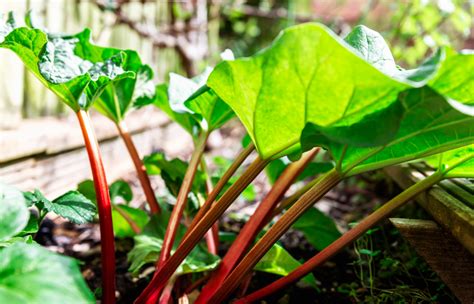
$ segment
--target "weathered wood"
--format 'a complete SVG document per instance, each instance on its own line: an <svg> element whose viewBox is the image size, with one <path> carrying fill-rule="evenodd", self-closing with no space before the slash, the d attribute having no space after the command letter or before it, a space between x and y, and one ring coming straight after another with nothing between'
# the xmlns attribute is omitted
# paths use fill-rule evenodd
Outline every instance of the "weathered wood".
<svg viewBox="0 0 474 304"><path fill-rule="evenodd" d="M18 128L10 130L0 130L0 164L13 160L34 155L42 154L49 155L77 148L83 146L83 139L75 118L73 116L59 119L55 118L44 118L24 121ZM150 108L145 111L138 111L130 114L127 120L130 131L134 133L147 129L158 127L165 124L168 120L164 115L158 111L154 111ZM116 128L112 122L106 118L100 115L93 115L92 119L94 125L98 140L101 141L118 136Z"/></svg>
<svg viewBox="0 0 474 304"><path fill-rule="evenodd" d="M398 228L401 233L417 251L419 255L423 257L433 270L437 272L440 277L453 292L462 303L471 304L474 302L474 256L470 253L449 233L445 231L434 221L409 219L391 218L391 222Z"/></svg>
<svg viewBox="0 0 474 304"><path fill-rule="evenodd" d="M451 181L446 181L439 185L435 186L425 195L419 195L416 200L434 219L448 231L469 251L474 255L474 210L469 206L473 201L464 202L465 199L470 200L470 196L463 188ZM403 188L407 188L423 177L422 173L411 168L397 166L384 169L387 174L392 178ZM444 188L449 187L449 194Z"/></svg>
<svg viewBox="0 0 474 304"><path fill-rule="evenodd" d="M61 120L45 119L49 127L45 128L40 119L33 124L15 131L0 131L0 181L13 185L23 190L41 189L47 195L54 197L76 186L78 182L90 178L90 169L82 138L74 120ZM114 126L111 122L100 116L95 116L94 123L103 155L104 165L110 182L133 170L133 165L125 147ZM131 113L129 121L129 127L138 150L143 155L147 154L154 150L163 148L164 137L169 123L168 119L161 113L153 111ZM182 146L191 139L185 138ZM176 137L180 137L179 132Z"/></svg>

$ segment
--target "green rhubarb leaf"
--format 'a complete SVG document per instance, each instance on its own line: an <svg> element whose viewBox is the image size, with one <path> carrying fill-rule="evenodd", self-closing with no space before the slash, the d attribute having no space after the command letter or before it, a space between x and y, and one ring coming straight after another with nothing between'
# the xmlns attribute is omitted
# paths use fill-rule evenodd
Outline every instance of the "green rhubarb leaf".
<svg viewBox="0 0 474 304"><path fill-rule="evenodd" d="M39 225L40 225L38 216L33 213L30 213L30 216L27 224L19 234L17 234L17 237L24 237L37 233L39 229Z"/></svg>
<svg viewBox="0 0 474 304"><path fill-rule="evenodd" d="M473 106L474 104L474 75L468 72L474 68L474 54L473 50L466 50L458 53L451 49L445 49L443 61L435 77L430 81L429 85L439 93L462 104Z"/></svg>
<svg viewBox="0 0 474 304"><path fill-rule="evenodd" d="M435 155L426 158L426 161L431 167L436 168L442 167L442 171L446 172L445 175L446 178L474 178L474 148L473 144L468 146L459 148L448 151Z"/></svg>
<svg viewBox="0 0 474 304"><path fill-rule="evenodd" d="M211 131L219 128L232 118L234 117L234 113L229 106L218 97L213 90L206 86L203 86L199 89L185 101L185 106L194 112L196 117L200 123L201 126L204 130Z"/></svg>
<svg viewBox="0 0 474 304"><path fill-rule="evenodd" d="M354 48L360 56L375 67L389 75L393 75L399 71L389 47L383 38L379 33L368 28L362 25L358 25L343 39Z"/></svg>
<svg viewBox="0 0 474 304"><path fill-rule="evenodd" d="M173 109L170 104L168 97L168 84L162 84L157 86L156 87L156 95L155 100L153 104L160 109L172 120L180 125L184 130L193 135L197 133L199 129L199 124L196 119L194 119L191 113L187 112L178 112Z"/></svg>
<svg viewBox="0 0 474 304"><path fill-rule="evenodd" d="M74 259L56 254L36 245L18 242L0 251L0 303L22 304L23 303L95 303L94 296L87 286L82 276L77 263Z"/></svg>
<svg viewBox="0 0 474 304"><path fill-rule="evenodd" d="M19 27L12 30L2 31L9 34L3 37L0 47L10 49L18 55L25 65L38 79L64 102L75 111L82 109L88 109L92 104L102 93L106 86L113 82L126 78L135 77L135 73L124 70L123 66L126 61L126 54L117 49L97 47L90 42L91 34L89 28L75 35L64 36L46 33L39 29ZM12 23L7 21L7 25Z"/></svg>
<svg viewBox="0 0 474 304"><path fill-rule="evenodd" d="M283 31L270 47L249 58L226 61L218 65L210 76L207 83L234 111L243 123L262 157L269 158L286 154L299 149L299 137L307 121L319 127L322 136L327 135L341 142L355 142L362 145L369 145L376 141L384 141L395 132L401 108L397 103L397 95L411 86L410 84L387 75L362 58L357 51L322 25L310 23L293 27ZM368 128L363 135L348 128L371 113L385 111L384 115L385 121L391 121L376 128Z"/></svg>
<svg viewBox="0 0 474 304"><path fill-rule="evenodd" d="M109 190L112 206L112 216L114 233L116 237L121 238L132 237L136 235L129 222L129 220L133 221L139 229L143 229L149 220L148 214L143 210L139 208L135 208L128 205L133 200L133 193L129 184L122 180L116 180L109 186ZM83 195L96 204L96 196L93 180L85 180L78 185L78 191Z"/></svg>
<svg viewBox="0 0 474 304"><path fill-rule="evenodd" d="M112 183L109 188L110 196L113 203L116 204L120 202L120 201L128 205L132 200L133 198L133 193L131 188L129 184L123 180L117 180Z"/></svg>
<svg viewBox="0 0 474 304"><path fill-rule="evenodd" d="M159 256L162 246L163 240L170 214L165 208L159 215L154 215L150 221L143 230L142 234L134 237L135 245L128 255L128 259L131 264L129 270L133 275L138 275L142 268L147 264L154 265ZM178 275L189 273L195 273L212 270L217 266L220 260L217 256L210 254L202 244L198 244L185 259L177 270ZM177 245L184 235L186 229L183 225L179 225L175 244Z"/></svg>
<svg viewBox="0 0 474 304"><path fill-rule="evenodd" d="M258 262L254 268L254 270L259 271L285 276L287 275L300 266L302 264L294 258L281 246L277 244L274 244L261 260ZM316 281L313 274L309 274L303 278L303 281L316 288L317 286Z"/></svg>
<svg viewBox="0 0 474 304"><path fill-rule="evenodd" d="M333 219L329 217L320 211L316 208L311 208L302 215L291 227L302 232L309 243L316 249L320 251L329 245L341 236L341 233L338 229Z"/></svg>
<svg viewBox="0 0 474 304"><path fill-rule="evenodd" d="M20 233L27 225L30 213L29 212L23 195L20 191L13 187L0 183L0 241L6 240Z"/></svg>
<svg viewBox="0 0 474 304"><path fill-rule="evenodd" d="M175 197L177 196L185 175L188 165L188 163L177 158L170 160L167 159L164 153L159 152L144 157L143 161L149 175L160 175L165 182L165 184L171 194ZM203 171L197 170L193 183L192 192L197 193L205 193L205 177Z"/></svg>
<svg viewBox="0 0 474 304"><path fill-rule="evenodd" d="M210 132L220 127L235 115L228 105L217 96L214 91L205 85L209 75L213 69L207 68L203 73L191 79L182 76L174 73L170 73L170 79L167 94L167 100L164 99L164 94L160 96L163 98L154 103L159 107L173 119L185 128L191 135L195 135L198 130L202 130ZM189 119L193 120L191 123Z"/></svg>
<svg viewBox="0 0 474 304"><path fill-rule="evenodd" d="M121 204L113 205L112 213L113 227L115 236L119 238L132 237L136 235L135 231L131 227L129 223L126 218L131 220L139 227L137 228L143 229L148 222L149 218L148 214L143 210L138 208L134 208L126 205Z"/></svg>
<svg viewBox="0 0 474 304"><path fill-rule="evenodd" d="M31 235L27 235L25 236L17 236L7 239L9 240L0 241L0 249L2 249L10 246L16 243L36 244L37 244L33 239Z"/></svg>
<svg viewBox="0 0 474 304"><path fill-rule="evenodd" d="M464 67L472 64L474 56L468 52L456 53L447 49L440 50L415 70L398 70L386 44L378 34L364 27L356 27L344 41L322 25L311 23L288 28L277 37L271 46L251 57L224 62L218 65L208 78L207 85L233 109L246 128L262 158L275 158L299 151L301 130L310 123L314 142L331 142L335 144L363 147L370 147L384 145L393 140L401 126L401 117L406 115L405 111L417 105L415 99L403 97L407 90L418 88L424 92L429 88L437 92L446 100L453 99L468 104L472 99L473 86L470 73L461 72Z"/></svg>
<svg viewBox="0 0 474 304"><path fill-rule="evenodd" d="M399 129L393 139L386 144L374 147L360 147L349 145L343 145L330 141L322 142L318 130L309 123L302 133L301 141L304 150L311 148L316 145L324 146L329 150L336 162L340 163L339 169L345 174L351 175L425 157L472 143L474 139L474 117L461 113L454 108L440 95L429 88L425 88L409 90L400 95L400 101L405 108L405 113L401 120Z"/></svg>
<svg viewBox="0 0 474 304"><path fill-rule="evenodd" d="M114 81L111 85L107 86L98 100L94 103L94 107L101 113L117 123L124 119L125 115L131 108L134 103L141 104L146 104L154 101L155 93L155 86L153 82L153 72L149 66L142 63L138 53L134 51L128 50L123 52L127 55L123 67L125 70L134 72L137 77L122 79L118 81Z"/></svg>

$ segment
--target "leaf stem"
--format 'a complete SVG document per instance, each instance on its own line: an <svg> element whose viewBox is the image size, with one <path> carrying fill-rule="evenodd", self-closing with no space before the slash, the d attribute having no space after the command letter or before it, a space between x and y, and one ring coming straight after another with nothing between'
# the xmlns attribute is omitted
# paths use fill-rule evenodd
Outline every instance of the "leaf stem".
<svg viewBox="0 0 474 304"><path fill-rule="evenodd" d="M99 219L101 238L102 283L103 294L102 297L102 303L107 304L115 303L115 252L114 235L112 222L111 205L108 186L98 144L88 113L83 110L79 110L76 114L80 125L89 159L93 178L99 215Z"/></svg>
<svg viewBox="0 0 474 304"><path fill-rule="evenodd" d="M286 276L261 289L260 289L245 297L240 299L236 303L242 304L254 302L273 293L278 291L308 274L315 268L321 265L348 245L357 239L383 219L414 197L433 186L443 178L443 174L439 171L408 188L385 204L363 220L356 226L347 232L338 239Z"/></svg>
<svg viewBox="0 0 474 304"><path fill-rule="evenodd" d="M255 149L254 143L250 143L246 148L241 151L237 157L219 180L207 198L203 206L199 210L189 228L188 232L196 225L211 208L214 202L219 194L225 186L230 179L235 173L242 164Z"/></svg>
<svg viewBox="0 0 474 304"><path fill-rule="evenodd" d="M175 205L170 216L169 222L166 230L160 255L157 265L159 268L170 256L182 215L184 211L188 198L189 193L191 190L195 175L201 161L201 160L209 133L203 131L200 135L195 144L195 148L193 152L177 197Z"/></svg>
<svg viewBox="0 0 474 304"><path fill-rule="evenodd" d="M238 286L242 280L254 267L265 254L304 212L310 208L314 203L320 199L338 183L343 177L336 169L332 169L321 178L318 183L302 196L264 235L242 260L227 277L213 296L207 303L222 303Z"/></svg>
<svg viewBox="0 0 474 304"><path fill-rule="evenodd" d="M218 221L216 221L211 229L207 232L205 237L208 250L211 254L217 255L218 253L218 244L219 242L218 237L218 233L214 233L219 231L218 230ZM201 168L205 175L206 181L206 192L207 198L212 191L213 185L212 186L212 181L208 172L208 168L205 160L204 157L201 160Z"/></svg>
<svg viewBox="0 0 474 304"><path fill-rule="evenodd" d="M239 178L222 196L202 218L197 224L191 225L188 229L188 234L184 236L180 244L173 255L158 269L150 283L135 301L136 304L149 303L155 303L166 283L181 263L185 258L202 238L215 222L265 167L269 161L257 157Z"/></svg>
<svg viewBox="0 0 474 304"><path fill-rule="evenodd" d="M121 137L124 142L127 149L135 167L137 175L144 192L145 196L150 208L152 214L156 214L161 211L155 196L148 174L146 173L146 169L140 157L132 138L124 121L121 121L115 124Z"/></svg>
<svg viewBox="0 0 474 304"><path fill-rule="evenodd" d="M267 224L270 219L271 212L275 209L277 203L292 184L301 173L307 165L316 155L320 149L314 149L305 154L300 160L289 165L279 177L269 192L239 233L235 241L234 241L219 265L217 270L213 272L210 279L201 292L195 303L198 304L207 303L209 299L219 287L220 285L247 251L258 232Z"/></svg>

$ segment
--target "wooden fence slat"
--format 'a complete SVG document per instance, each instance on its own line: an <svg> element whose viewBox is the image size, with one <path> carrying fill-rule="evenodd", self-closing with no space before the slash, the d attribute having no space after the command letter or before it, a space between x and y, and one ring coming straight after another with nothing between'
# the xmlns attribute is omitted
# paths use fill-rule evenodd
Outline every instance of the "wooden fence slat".
<svg viewBox="0 0 474 304"><path fill-rule="evenodd" d="M391 221L416 250L420 256L422 256L431 267L435 271L454 293L462 303L471 304L474 302L474 256L469 252L449 233L445 231L437 224L433 221L425 220L406 219L392 218Z"/></svg>

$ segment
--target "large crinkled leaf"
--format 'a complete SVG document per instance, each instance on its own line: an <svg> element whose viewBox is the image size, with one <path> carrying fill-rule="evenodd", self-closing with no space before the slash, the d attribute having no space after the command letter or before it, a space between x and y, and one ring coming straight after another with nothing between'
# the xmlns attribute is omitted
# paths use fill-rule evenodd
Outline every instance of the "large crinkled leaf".
<svg viewBox="0 0 474 304"><path fill-rule="evenodd" d="M269 158L281 153L285 154L298 148L301 131L308 121L320 127L323 133L332 129L351 126L369 114L386 109L396 102L398 94L409 87L409 84L393 78L380 71L361 57L353 48L322 25L310 23L293 27L283 31L270 47L252 57L223 62L215 68L207 83L224 101L228 103L240 119L255 143L262 158ZM356 136L363 143L371 141L369 130L362 136L345 127L346 135L339 130L338 139L343 140L353 140ZM395 117L400 114L395 111ZM386 123L382 127L391 125Z"/></svg>
<svg viewBox="0 0 474 304"><path fill-rule="evenodd" d="M450 49L445 49L445 52L442 64L433 79L430 81L429 85L439 93L463 104L473 106L474 104L474 76L471 72L474 68L474 54L473 50L465 50L458 53Z"/></svg>
<svg viewBox="0 0 474 304"><path fill-rule="evenodd" d="M29 244L18 242L0 251L0 303L18 304L31 303L95 303L94 296L87 286L82 276L76 261L71 258L59 255L37 245Z"/></svg>
<svg viewBox="0 0 474 304"><path fill-rule="evenodd" d="M349 145L344 145L329 141L324 142L319 135L319 131L310 124L303 130L301 140L303 149L308 149L316 145L321 145L328 148L334 159L340 164L340 170L346 174L355 174L399 163L422 158L427 156L463 146L471 143L474 139L474 117L462 113L453 108L444 98L429 88L415 89L407 91L400 95L400 100L405 108L405 113L401 120L399 128L394 138L386 144L374 147L360 147Z"/></svg>
<svg viewBox="0 0 474 304"><path fill-rule="evenodd" d="M46 198L37 188L34 192L25 193L25 198L30 206L37 206L41 211L52 212L74 223L79 224L89 223L93 221L95 216L97 213L97 208L93 201L92 201L78 191L69 191L66 193L51 201Z"/></svg>
<svg viewBox="0 0 474 304"><path fill-rule="evenodd" d="M294 258L281 246L277 244L274 244L261 260L258 262L254 268L254 270L259 271L275 274L283 276L287 275L300 266L302 264ZM309 274L302 279L311 286L316 287L316 281L313 274Z"/></svg>
<svg viewBox="0 0 474 304"><path fill-rule="evenodd" d="M448 50L440 50L416 70L398 71L387 46L380 36L364 27L357 27L344 41L322 25L311 23L290 28L282 32L270 47L251 57L220 63L211 74L207 83L237 114L255 143L262 158L271 158L298 151L300 134L306 124L311 123L314 132L319 134L319 141L328 141L362 147L377 146L389 142L397 134L400 123L400 118L411 105L403 105L397 96L406 90L428 86L442 94L445 99L459 99L453 90L442 90L441 83L448 83L453 87L461 87L463 82L462 78L449 78L456 83L448 81L447 73L443 69L451 70L454 65L461 67L462 63L472 60L472 55L464 54L456 54L459 58L458 62L449 61Z"/></svg>
<svg viewBox="0 0 474 304"><path fill-rule="evenodd" d="M114 82L110 85L106 87L99 99L94 104L95 108L104 115L116 122L123 120L126 114L131 108L133 104L147 104L153 102L155 95L155 86L152 80L153 78L153 72L148 65L143 64L137 52L129 50L123 51L127 55L127 59L123 66L125 70L134 72L137 77L122 79Z"/></svg>
<svg viewBox="0 0 474 304"><path fill-rule="evenodd" d="M128 259L131 264L129 269L133 274L137 275L146 264L154 264L158 258L160 253L165 232L170 213L165 208L162 213L153 217L144 229L142 233L134 238L135 242L134 248L128 253ZM199 244L191 252L186 258L177 270L177 274L195 273L212 270L217 266L220 260L217 256L210 254L205 247ZM180 224L177 234L176 245L184 235L186 228Z"/></svg>
<svg viewBox="0 0 474 304"><path fill-rule="evenodd" d="M111 82L135 76L134 72L124 70L123 66L126 61L126 54L117 49L97 47L90 42L90 30L87 29L75 35L63 36L46 33L39 29L20 27L11 31L5 36L0 36L0 47L10 49L18 55L28 69L47 87L76 112L81 109L88 109L95 100Z"/></svg>
<svg viewBox="0 0 474 304"><path fill-rule="evenodd" d="M0 241L6 240L21 232L27 225L29 218L29 212L24 198L22 192L10 186L0 183Z"/></svg>

